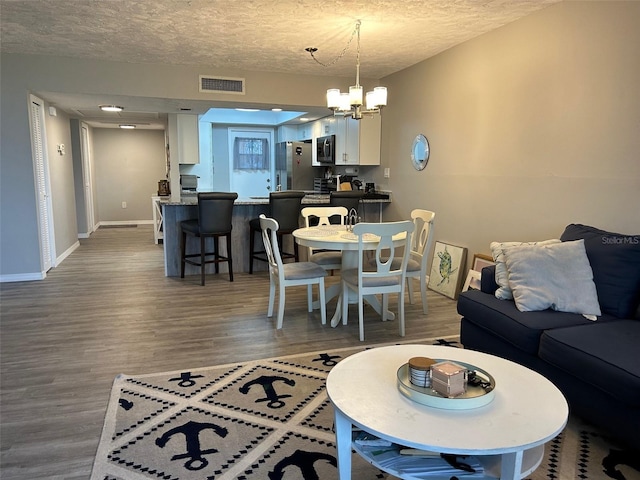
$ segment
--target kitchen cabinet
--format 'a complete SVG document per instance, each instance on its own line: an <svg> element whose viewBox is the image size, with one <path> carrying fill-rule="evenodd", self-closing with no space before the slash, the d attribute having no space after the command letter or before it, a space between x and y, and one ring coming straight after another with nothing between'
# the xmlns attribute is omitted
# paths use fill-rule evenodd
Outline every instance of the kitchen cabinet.
<svg viewBox="0 0 640 480"><path fill-rule="evenodd" d="M199 164L199 131L198 126L199 124L198 115L186 114L177 114L177 140L178 146L179 164Z"/></svg>
<svg viewBox="0 0 640 480"><path fill-rule="evenodd" d="M346 118L338 120L336 124L336 165L380 165L380 115L364 116L361 120L356 120L352 118Z"/></svg>

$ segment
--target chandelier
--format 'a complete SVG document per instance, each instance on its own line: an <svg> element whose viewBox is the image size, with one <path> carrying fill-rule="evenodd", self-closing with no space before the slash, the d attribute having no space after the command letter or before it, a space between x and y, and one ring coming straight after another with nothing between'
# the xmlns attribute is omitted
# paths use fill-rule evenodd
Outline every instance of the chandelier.
<svg viewBox="0 0 640 480"><path fill-rule="evenodd" d="M387 91L386 87L376 87L371 91L367 92L364 98L366 103L363 105L363 87L359 84L360 76L360 29L361 21L357 20L355 28L347 45L339 55L333 61L328 64L324 64L317 59L314 54L318 48L310 47L305 49L316 62L326 67L335 63L344 56L355 36L357 40L356 71L356 78L355 85L349 87L349 93L344 93L335 88L328 89L326 94L327 102L327 107L334 112L334 115L341 115L347 117L351 117L358 120L364 115L373 115L381 112L382 107L387 105Z"/></svg>

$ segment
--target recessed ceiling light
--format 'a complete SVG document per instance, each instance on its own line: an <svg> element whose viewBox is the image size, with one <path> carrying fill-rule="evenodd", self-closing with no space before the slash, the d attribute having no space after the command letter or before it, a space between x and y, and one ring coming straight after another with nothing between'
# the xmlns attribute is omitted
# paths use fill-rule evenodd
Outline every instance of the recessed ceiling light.
<svg viewBox="0 0 640 480"><path fill-rule="evenodd" d="M111 112L119 112L123 110L124 108L120 106L112 105L100 105L99 108L104 111Z"/></svg>
<svg viewBox="0 0 640 480"><path fill-rule="evenodd" d="M247 108L236 108L235 110L243 112L256 112L260 111L259 109Z"/></svg>
<svg viewBox="0 0 640 480"><path fill-rule="evenodd" d="M305 117L301 117L298 119L302 122L305 122L310 120L309 118Z"/></svg>
<svg viewBox="0 0 640 480"><path fill-rule="evenodd" d="M280 108L272 108L272 111L275 112L280 112L283 110Z"/></svg>
<svg viewBox="0 0 640 480"><path fill-rule="evenodd" d="M124 129L135 129L136 127L136 125L128 124L123 124L119 125L119 128Z"/></svg>

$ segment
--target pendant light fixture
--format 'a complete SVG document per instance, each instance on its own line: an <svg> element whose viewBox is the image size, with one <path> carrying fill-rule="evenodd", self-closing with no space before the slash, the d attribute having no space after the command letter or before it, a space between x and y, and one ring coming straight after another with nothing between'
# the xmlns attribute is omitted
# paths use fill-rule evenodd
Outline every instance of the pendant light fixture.
<svg viewBox="0 0 640 480"><path fill-rule="evenodd" d="M314 55L318 48L310 47L305 49L312 57L316 62L326 67L335 63L345 55L355 35L357 42L356 65L356 78L355 85L349 87L349 93L343 93L339 89L333 88L327 90L327 107L333 111L335 115L341 115L359 120L364 115L369 115L380 114L382 107L387 106L387 88L382 86L376 87L371 91L367 92L364 98L366 102L363 109L363 88L360 84L360 31L361 21L357 19L355 29L347 45L340 55L329 64L325 64L319 61Z"/></svg>

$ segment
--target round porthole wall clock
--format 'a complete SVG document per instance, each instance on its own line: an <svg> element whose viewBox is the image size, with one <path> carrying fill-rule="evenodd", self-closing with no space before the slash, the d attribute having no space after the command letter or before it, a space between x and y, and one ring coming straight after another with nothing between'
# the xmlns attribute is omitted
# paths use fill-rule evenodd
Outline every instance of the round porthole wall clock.
<svg viewBox="0 0 640 480"><path fill-rule="evenodd" d="M411 154L411 160L412 164L416 170L420 171L425 168L428 162L430 151L429 144L426 136L422 134L418 134L415 138L412 145Z"/></svg>

